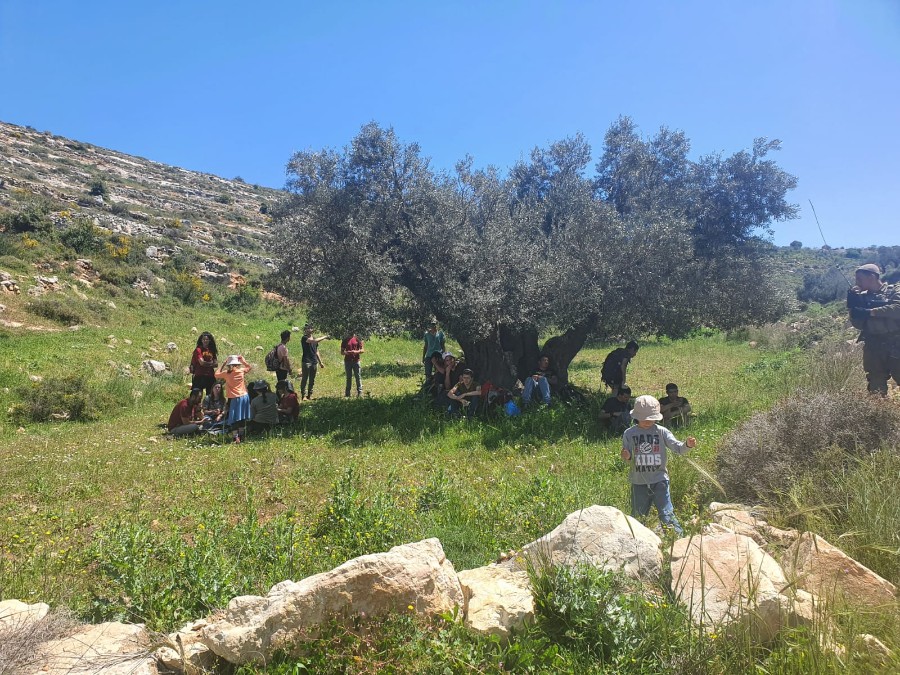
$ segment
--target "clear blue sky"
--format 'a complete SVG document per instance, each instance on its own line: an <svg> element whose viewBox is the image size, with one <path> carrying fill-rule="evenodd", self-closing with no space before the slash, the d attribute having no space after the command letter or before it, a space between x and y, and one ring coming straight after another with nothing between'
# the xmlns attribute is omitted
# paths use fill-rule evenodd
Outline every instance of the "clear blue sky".
<svg viewBox="0 0 900 675"><path fill-rule="evenodd" d="M791 199L802 207L802 219L776 226L775 242L822 245L807 200L813 200L830 245L900 244L900 0L642 0L598 2L368 2L102 1L0 0L0 119L179 166L275 187L283 186L285 164L294 150L344 146L370 119L394 128L403 140L418 142L437 168L449 168L468 152L479 165L509 166L534 147L583 131L598 155L606 129L620 114L632 116L648 136L662 125L684 130L696 155L749 147L756 135L783 140L777 161L800 179Z"/></svg>

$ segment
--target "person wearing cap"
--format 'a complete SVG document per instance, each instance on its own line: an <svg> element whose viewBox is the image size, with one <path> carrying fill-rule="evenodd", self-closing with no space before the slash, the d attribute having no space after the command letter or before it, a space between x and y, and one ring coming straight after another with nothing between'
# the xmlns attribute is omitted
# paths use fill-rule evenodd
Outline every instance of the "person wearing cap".
<svg viewBox="0 0 900 675"><path fill-rule="evenodd" d="M634 341L629 341L624 348L618 348L609 353L605 359L601 371L601 381L606 384L611 388L613 396L616 396L620 386L626 382L627 369L630 362L636 355L639 349L639 345Z"/></svg>
<svg viewBox="0 0 900 675"><path fill-rule="evenodd" d="M243 427L245 422L250 419L250 399L247 389L245 377L252 369L251 365L246 361L242 355L231 355L216 373L216 377L224 380L226 389L226 397L228 401L228 413L226 421L226 425L232 429L235 441L240 441L241 437L240 427Z"/></svg>
<svg viewBox="0 0 900 675"><path fill-rule="evenodd" d="M438 329L438 321L432 320L424 334L423 339L424 341L422 359L425 370L425 380L426 384L432 381L433 367L432 358L434 354L442 355L446 350L444 333Z"/></svg>
<svg viewBox="0 0 900 675"><path fill-rule="evenodd" d="M199 388L192 388L188 397L180 401L171 412L167 425L169 434L176 437L198 433L204 420L200 408L200 404L203 394L203 390Z"/></svg>
<svg viewBox="0 0 900 675"><path fill-rule="evenodd" d="M433 393L440 402L452 388L458 383L462 374L466 367L464 362L456 358L452 352L447 351L442 354L443 367L442 371L435 372L433 376L434 384Z"/></svg>
<svg viewBox="0 0 900 675"><path fill-rule="evenodd" d="M855 272L856 285L848 291L847 303L852 325L861 331L858 341L864 342L863 365L867 379L869 392L886 396L890 377L900 386L900 284L891 285L881 281L881 271L877 265L869 263L861 266Z"/></svg>
<svg viewBox="0 0 900 675"><path fill-rule="evenodd" d="M276 395L278 398L278 405L277 410L280 424L296 422L299 416L300 405L292 383L287 379L276 384Z"/></svg>
<svg viewBox="0 0 900 675"><path fill-rule="evenodd" d="M614 433L621 433L631 425L631 418L629 412L631 408L631 397L632 393L629 386L623 384L618 389L616 395L608 398L604 403L601 409L599 416L601 423L610 431Z"/></svg>
<svg viewBox="0 0 900 675"><path fill-rule="evenodd" d="M691 415L691 406L687 398L680 396L677 384L673 383L667 383L665 389L667 395L659 400L663 419L663 426L680 425L686 423Z"/></svg>
<svg viewBox="0 0 900 675"><path fill-rule="evenodd" d="M688 437L685 442L678 441L670 430L657 424L662 418L659 401L654 396L644 395L637 398L631 415L638 423L624 432L621 458L630 464L630 472L632 516L636 518L646 516L649 512L651 504L656 506L660 520L664 525L672 527L680 537L684 532L675 516L670 493L667 469L667 448L679 454L686 454L688 449L696 447L695 437Z"/></svg>
<svg viewBox="0 0 900 675"><path fill-rule="evenodd" d="M264 380L259 380L252 385L257 392L257 396L250 402L250 411L251 427L254 431L259 430L263 431L268 430L278 423L278 400L276 395L271 392L268 382Z"/></svg>
<svg viewBox="0 0 900 675"><path fill-rule="evenodd" d="M301 339L302 351L301 389L300 393L301 397L308 400L312 398L313 390L318 367L325 368L318 350L319 343L329 338L327 334L317 338L313 336L313 332L314 328L312 324L306 324L304 328L304 335Z"/></svg>

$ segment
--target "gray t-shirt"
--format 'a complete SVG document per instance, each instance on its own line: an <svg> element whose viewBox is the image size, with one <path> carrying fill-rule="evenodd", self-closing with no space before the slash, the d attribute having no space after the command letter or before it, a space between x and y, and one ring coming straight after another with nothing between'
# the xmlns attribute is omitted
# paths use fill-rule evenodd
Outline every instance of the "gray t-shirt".
<svg viewBox="0 0 900 675"><path fill-rule="evenodd" d="M268 391L265 395L261 394L255 397L250 405L251 417L252 420L261 424L273 425L278 423L277 397Z"/></svg>
<svg viewBox="0 0 900 675"><path fill-rule="evenodd" d="M623 433L623 447L631 453L631 468L629 477L632 484L645 485L651 485L669 479L666 467L668 448L679 454L685 454L688 450L686 444L677 440L670 430L658 425L645 429L635 425Z"/></svg>

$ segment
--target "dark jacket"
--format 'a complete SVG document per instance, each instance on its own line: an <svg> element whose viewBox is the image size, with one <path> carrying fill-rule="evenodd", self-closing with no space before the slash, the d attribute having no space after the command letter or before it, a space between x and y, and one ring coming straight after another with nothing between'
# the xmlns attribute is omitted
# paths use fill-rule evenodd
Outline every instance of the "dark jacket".
<svg viewBox="0 0 900 675"><path fill-rule="evenodd" d="M881 305L872 307L869 318L859 319L851 318L852 325L861 331L861 339L872 337L895 337L900 338L900 284L891 285L884 283L882 287L871 296L872 305ZM864 292L859 295L867 296L870 292Z"/></svg>

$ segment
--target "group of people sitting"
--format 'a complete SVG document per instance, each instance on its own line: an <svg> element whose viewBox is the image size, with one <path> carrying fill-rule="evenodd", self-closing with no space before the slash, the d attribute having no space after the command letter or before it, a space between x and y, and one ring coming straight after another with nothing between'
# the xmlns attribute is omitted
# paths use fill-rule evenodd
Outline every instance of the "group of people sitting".
<svg viewBox="0 0 900 675"><path fill-rule="evenodd" d="M274 394L268 382L262 379L249 383L247 376L254 368L240 355L229 356L220 367L218 360L218 351L214 337L208 332L202 332L198 338L189 368L192 375L190 394L178 403L171 412L167 425L168 432L173 436L191 435L205 431L216 433L231 433L234 441L240 442L249 431L268 430L276 425L296 421L299 414L299 401L291 382L286 379L278 380Z"/></svg>

